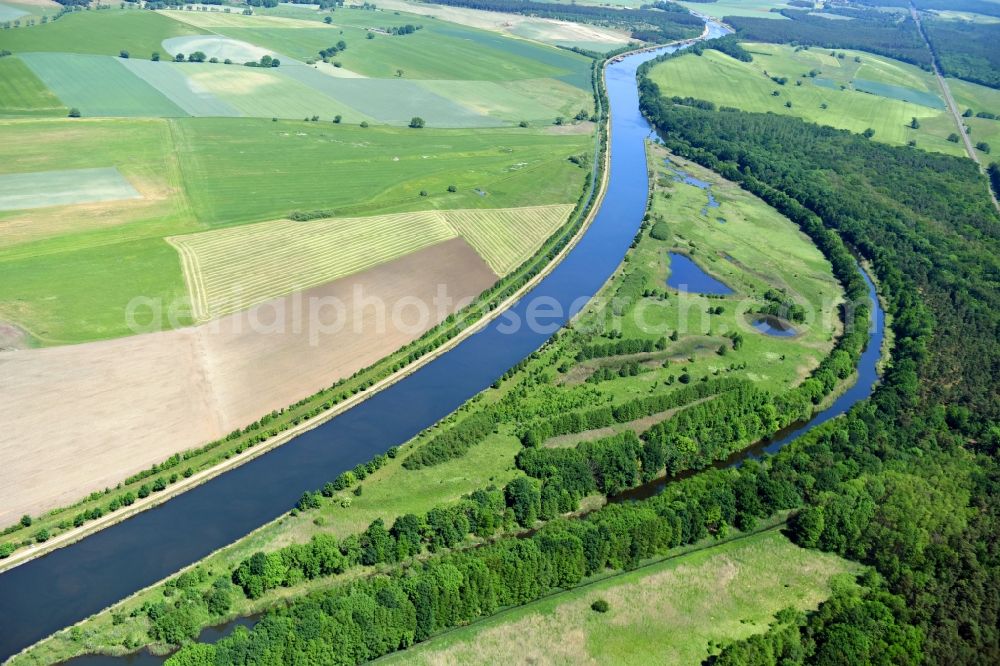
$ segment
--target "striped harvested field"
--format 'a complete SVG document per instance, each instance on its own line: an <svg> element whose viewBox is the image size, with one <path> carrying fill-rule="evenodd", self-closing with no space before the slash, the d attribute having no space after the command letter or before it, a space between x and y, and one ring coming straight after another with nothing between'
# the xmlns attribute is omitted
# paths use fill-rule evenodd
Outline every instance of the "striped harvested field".
<svg viewBox="0 0 1000 666"><path fill-rule="evenodd" d="M490 210L425 211L354 218L335 218L307 221L278 220L167 238L180 254L196 321L206 321L253 306L264 301L341 278L457 236L464 236L497 275L504 275L528 258L566 219L573 207L570 203L543 206Z"/></svg>
<svg viewBox="0 0 1000 666"><path fill-rule="evenodd" d="M573 204L562 204L507 209L443 211L449 224L472 245L497 275L506 275L530 257L537 249L567 218L573 208Z"/></svg>

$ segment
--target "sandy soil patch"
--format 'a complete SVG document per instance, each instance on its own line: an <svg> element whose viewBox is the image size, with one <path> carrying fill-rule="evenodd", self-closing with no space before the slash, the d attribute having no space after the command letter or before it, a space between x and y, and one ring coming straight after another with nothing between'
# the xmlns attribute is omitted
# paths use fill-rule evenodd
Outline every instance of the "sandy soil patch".
<svg viewBox="0 0 1000 666"><path fill-rule="evenodd" d="M590 121L583 121L575 123L571 123L560 125L553 125L547 128L547 132L551 134L561 135L590 134L594 132L596 124Z"/></svg>
<svg viewBox="0 0 1000 666"><path fill-rule="evenodd" d="M81 345L0 353L0 397L4 426L0 449L0 524L9 524L25 513L35 514L76 500L90 492L117 484L123 478L179 452L220 437L274 409L284 407L372 363L415 338L462 304L454 302L439 312L435 306L423 327L416 327L412 308L405 309L398 327L389 315L381 332L376 308L367 307L342 330L325 333L307 325L308 304L317 299L340 299L348 314L361 307L355 289L361 286L364 300L380 299L389 312L417 300L431 304L442 284L453 299L472 299L495 282L496 275L463 239L452 239L358 274L278 299L202 326ZM323 323L333 324L332 310L326 310Z"/></svg>
<svg viewBox="0 0 1000 666"><path fill-rule="evenodd" d="M313 66L314 68L323 73L336 78L347 78L351 79L364 78L368 78L367 76L342 67L337 67L329 63L318 61Z"/></svg>
<svg viewBox="0 0 1000 666"><path fill-rule="evenodd" d="M0 219L0 248L39 239L123 224L138 219L170 214L169 208L163 205L178 194L177 190L169 186L165 180L158 177L142 178L132 174L129 181L141 197L137 199L87 203L36 209L15 213Z"/></svg>
<svg viewBox="0 0 1000 666"><path fill-rule="evenodd" d="M186 56L197 51L205 53L208 58L215 57L221 60L230 59L235 63L242 63L250 61L258 61L265 55L275 56L288 60L279 54L243 41L220 36L206 35L204 36L190 36L174 37L164 40L162 44L165 51L173 56L181 52Z"/></svg>

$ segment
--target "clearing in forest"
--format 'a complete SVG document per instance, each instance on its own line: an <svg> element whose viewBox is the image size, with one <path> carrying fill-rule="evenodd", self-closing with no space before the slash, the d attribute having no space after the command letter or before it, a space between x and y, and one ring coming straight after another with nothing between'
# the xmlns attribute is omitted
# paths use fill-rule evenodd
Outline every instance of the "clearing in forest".
<svg viewBox="0 0 1000 666"><path fill-rule="evenodd" d="M855 574L860 566L833 555L797 547L775 529L671 559L661 563L561 593L454 631L386 658L389 664L488 663L492 664L557 663L698 664L718 650L708 647L765 632L775 613L787 607L810 611L830 595L832 577ZM598 597L610 603L607 613L596 613L589 607Z"/></svg>

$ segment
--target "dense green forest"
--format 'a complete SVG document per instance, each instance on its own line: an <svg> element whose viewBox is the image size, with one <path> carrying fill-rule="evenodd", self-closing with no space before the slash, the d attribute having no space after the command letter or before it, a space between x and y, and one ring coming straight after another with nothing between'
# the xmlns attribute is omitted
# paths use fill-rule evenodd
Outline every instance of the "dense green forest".
<svg viewBox="0 0 1000 666"><path fill-rule="evenodd" d="M985 192L986 183L971 161L874 143L860 136L777 115L710 111L665 100L653 82L642 80L642 105L672 150L727 175L780 207L801 207L814 213L872 262L891 315L896 342L890 367L872 399L838 423L821 485L806 495L806 507L792 523L799 543L823 548L873 565L893 597L882 603L894 609L897 619L916 630L899 637L902 643L883 646L878 663L907 663L912 640L921 644L921 661L929 663L996 663L1000 657L997 623L1000 606L1000 556L995 535L1000 519L1000 469L996 457L1000 443L998 381L1000 311L998 218ZM728 663L774 663L760 656L790 644L785 635L791 632L802 647L791 660L817 659L822 642L836 640L844 655L879 643L869 625L874 617L866 611L848 613L850 626L833 631L826 619L839 613L834 598L806 622L779 623L762 641L768 648L732 647ZM815 464L799 454L796 463ZM862 608L867 601L848 602Z"/></svg>
<svg viewBox="0 0 1000 666"><path fill-rule="evenodd" d="M907 15L891 14L865 9L836 11L850 16L855 20L833 20L813 15L808 11L785 9L780 14L791 20L780 20L752 17L726 17L725 21L733 27L740 38L749 41L813 45L829 48L838 48L862 50L897 59L929 69L931 65L931 57L912 19Z"/></svg>
<svg viewBox="0 0 1000 666"><path fill-rule="evenodd" d="M601 7L595 5L567 4L529 0L441 0L438 4L491 11L521 14L546 18L596 24L628 30L634 39L651 42L663 42L694 37L702 32L703 22L678 4L665 1L656 2L653 9L644 7L640 9Z"/></svg>
<svg viewBox="0 0 1000 666"><path fill-rule="evenodd" d="M924 19L922 23L927 36L943 74L971 81L995 88L1000 88L1000 49L997 44L1000 39L1000 23L977 23Z"/></svg>

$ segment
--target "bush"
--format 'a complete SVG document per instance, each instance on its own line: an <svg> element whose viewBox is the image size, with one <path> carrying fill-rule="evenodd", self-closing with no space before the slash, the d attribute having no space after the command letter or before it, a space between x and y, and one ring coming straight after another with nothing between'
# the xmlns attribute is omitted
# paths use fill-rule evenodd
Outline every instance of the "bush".
<svg viewBox="0 0 1000 666"><path fill-rule="evenodd" d="M600 598L591 603L591 609L599 613L606 613L609 609L609 604L604 598Z"/></svg>
<svg viewBox="0 0 1000 666"><path fill-rule="evenodd" d="M457 192L457 187L454 185L449 185L447 189L448 192L453 193Z"/></svg>

